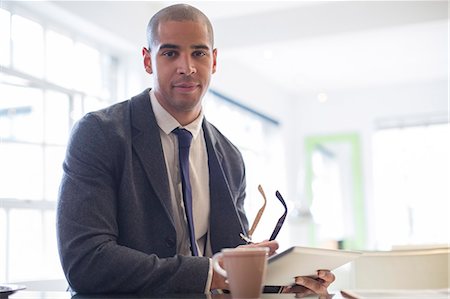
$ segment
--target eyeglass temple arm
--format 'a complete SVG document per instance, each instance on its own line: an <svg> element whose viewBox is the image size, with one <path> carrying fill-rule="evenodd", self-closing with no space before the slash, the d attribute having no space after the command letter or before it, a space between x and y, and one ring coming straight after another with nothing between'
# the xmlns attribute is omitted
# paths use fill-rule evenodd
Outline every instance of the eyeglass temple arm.
<svg viewBox="0 0 450 299"><path fill-rule="evenodd" d="M285 209L285 211L281 217L280 217L272 234L269 239L269 241L271 241L275 239L281 229L281 228L283 225L287 215L287 206L284 200L281 195L277 190L276 192L276 196L283 205Z"/></svg>
<svg viewBox="0 0 450 299"><path fill-rule="evenodd" d="M264 212L266 206L267 200L264 192L261 185L258 185L258 189L261 194L263 198L264 202L263 206L260 208L250 229L248 232L248 237L251 238Z"/></svg>

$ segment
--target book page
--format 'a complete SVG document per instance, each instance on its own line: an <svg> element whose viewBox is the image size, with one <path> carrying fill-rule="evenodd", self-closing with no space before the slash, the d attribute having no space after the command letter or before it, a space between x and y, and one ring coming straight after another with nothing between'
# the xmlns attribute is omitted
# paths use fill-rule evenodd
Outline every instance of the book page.
<svg viewBox="0 0 450 299"><path fill-rule="evenodd" d="M265 285L289 285L293 283L296 276L311 276L313 277L317 275L317 270L333 270L359 257L363 253L353 251L337 250L303 247L296 246L290 248L285 251L273 256L268 259L268 265L265 282Z"/></svg>

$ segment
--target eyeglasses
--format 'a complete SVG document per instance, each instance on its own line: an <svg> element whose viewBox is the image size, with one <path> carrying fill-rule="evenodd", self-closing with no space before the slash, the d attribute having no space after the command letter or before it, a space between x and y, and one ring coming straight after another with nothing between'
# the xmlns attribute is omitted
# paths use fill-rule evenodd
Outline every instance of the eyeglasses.
<svg viewBox="0 0 450 299"><path fill-rule="evenodd" d="M263 198L264 202L262 206L257 213L252 225L247 234L248 235L240 234L241 238L248 243L252 243L252 236L264 212L267 203L267 199L263 189L262 189L261 185L258 185L258 190ZM270 241L275 239L282 227L286 218L288 209L286 204L284 200L278 190L275 194L277 199L281 202L285 210L283 214L279 219L269 239Z"/></svg>

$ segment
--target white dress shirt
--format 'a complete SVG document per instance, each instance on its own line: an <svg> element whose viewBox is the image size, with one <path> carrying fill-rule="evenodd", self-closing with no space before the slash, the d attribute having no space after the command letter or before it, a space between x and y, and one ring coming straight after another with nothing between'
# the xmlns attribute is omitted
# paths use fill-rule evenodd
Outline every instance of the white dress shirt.
<svg viewBox="0 0 450 299"><path fill-rule="evenodd" d="M183 128L189 131L193 136L189 156L190 181L192 190L193 212L193 216L195 233L198 250L200 256L211 256L208 234L210 205L208 156L202 127L202 123L204 118L202 111L197 119ZM172 116L161 106L152 89L150 95L151 103L160 131L161 140L168 174L169 183L172 205L172 213L177 235L177 253L184 255L191 255L189 235L183 201L181 177L179 169L178 142L177 136L172 132L175 128L182 127L176 119Z"/></svg>

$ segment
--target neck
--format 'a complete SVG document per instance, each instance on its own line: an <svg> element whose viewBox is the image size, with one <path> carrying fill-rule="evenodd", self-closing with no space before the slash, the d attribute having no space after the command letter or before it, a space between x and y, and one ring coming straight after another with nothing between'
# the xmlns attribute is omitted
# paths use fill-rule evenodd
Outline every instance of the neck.
<svg viewBox="0 0 450 299"><path fill-rule="evenodd" d="M163 96L156 91L155 90L154 96L155 94L156 99L161 106L173 117L183 126L185 126L189 124L198 118L200 114L202 109L201 100L194 102L196 103L191 103L179 101L165 101Z"/></svg>
<svg viewBox="0 0 450 299"><path fill-rule="evenodd" d="M200 114L201 110L201 106L199 109L195 109L195 110L178 113L173 113L169 111L170 114L183 126L185 126L191 123L197 119Z"/></svg>

